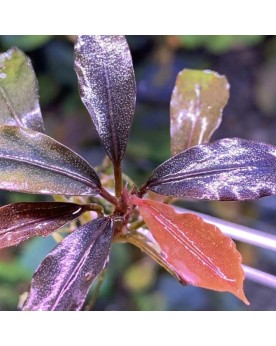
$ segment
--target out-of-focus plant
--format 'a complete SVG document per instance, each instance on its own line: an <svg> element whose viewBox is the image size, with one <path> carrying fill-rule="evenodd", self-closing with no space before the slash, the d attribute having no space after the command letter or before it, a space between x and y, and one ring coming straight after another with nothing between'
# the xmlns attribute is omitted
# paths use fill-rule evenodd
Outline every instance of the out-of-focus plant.
<svg viewBox="0 0 276 346"><path fill-rule="evenodd" d="M226 52L231 49L237 49L241 48L245 46L251 46L259 43L263 40L264 36L260 35L180 35L178 36L170 36L169 41L175 46L181 46L187 49L195 49L204 48L212 53L217 54L221 54Z"/></svg>
<svg viewBox="0 0 276 346"><path fill-rule="evenodd" d="M0 189L37 194L53 195L57 202L21 202L0 207L0 248L16 245L34 236L46 236L53 233L59 244L42 262L34 274L28 296L22 310L82 310L90 285L103 271L108 261L112 242L128 242L135 245L150 256L184 284L189 284L219 291L229 291L248 304L243 291L244 273L241 266L241 257L231 239L223 235L217 227L206 222L200 217L190 213L178 213L168 204L173 197L180 198L184 197L211 200L246 200L258 198L276 193L276 148L267 144L236 138L222 139L210 144L206 144L220 123L222 111L228 100L229 88L226 78L210 71L183 70L178 76L171 100L171 147L172 157L155 169L146 182L139 188L122 171L122 163L134 115L136 94L135 78L129 49L124 36L79 36L75 46L75 68L78 78L81 98L91 117L109 159L95 170L85 160L70 149L44 134L44 126L39 106L37 82L29 59L18 49L14 48L0 55ZM55 231L70 223L61 235ZM110 172L113 166L114 177Z"/></svg>
<svg viewBox="0 0 276 346"><path fill-rule="evenodd" d="M7 48L11 47L12 46L16 46L21 49L27 51L33 50L39 48L48 42L49 42L52 37L51 35L2 35L0 41L3 46Z"/></svg>

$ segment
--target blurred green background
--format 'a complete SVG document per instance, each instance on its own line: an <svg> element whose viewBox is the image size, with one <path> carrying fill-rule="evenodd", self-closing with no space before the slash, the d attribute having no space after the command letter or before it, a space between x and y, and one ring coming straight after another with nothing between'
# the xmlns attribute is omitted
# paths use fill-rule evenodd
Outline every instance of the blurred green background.
<svg viewBox="0 0 276 346"><path fill-rule="evenodd" d="M229 103L225 110L222 124L212 139L227 137L239 137L267 142L276 145L276 36L127 36L133 58L138 89L136 115L124 165L125 172L138 184L142 183L152 170L163 161L169 158L169 101L177 74L182 68L211 69L227 76L231 86ZM276 290L245 280L245 292L252 305L248 307L230 294L210 291L190 286L184 287L151 260L131 245L117 244L113 247L105 279L94 307L95 310L276 310ZM73 68L73 52L74 36L46 36L0 36L0 51L3 52L13 46L19 47L30 56L39 81L41 106L48 134L76 151L84 157L93 165L98 165L105 155L99 144L97 135L86 111L79 98L77 81ZM18 297L28 290L30 280L35 269L56 243L51 237L33 239L20 246L2 250L0 254L0 310L16 310L18 305ZM179 205L271 233L276 234L276 197L272 196L252 202L199 202L184 201ZM237 244L243 256L243 262L276 275L276 257L274 253L244 244ZM46 197L0 191L0 205L22 201L43 201Z"/></svg>

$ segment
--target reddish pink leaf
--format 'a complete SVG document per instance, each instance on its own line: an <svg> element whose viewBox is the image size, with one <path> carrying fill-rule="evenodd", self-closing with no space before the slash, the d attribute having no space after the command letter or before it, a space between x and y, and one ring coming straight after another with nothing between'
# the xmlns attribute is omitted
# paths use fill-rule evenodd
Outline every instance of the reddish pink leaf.
<svg viewBox="0 0 276 346"><path fill-rule="evenodd" d="M170 206L151 200L140 199L132 195L130 199L133 204L138 205L141 214L145 222L161 249L166 260L171 266L179 277L185 282L193 285L219 291L228 291L234 294L246 304L250 304L244 295L243 288L244 273L241 265L241 256L237 250L234 242L229 238L222 234L220 230L215 226L205 222L202 218L194 214L182 213L178 213Z"/></svg>

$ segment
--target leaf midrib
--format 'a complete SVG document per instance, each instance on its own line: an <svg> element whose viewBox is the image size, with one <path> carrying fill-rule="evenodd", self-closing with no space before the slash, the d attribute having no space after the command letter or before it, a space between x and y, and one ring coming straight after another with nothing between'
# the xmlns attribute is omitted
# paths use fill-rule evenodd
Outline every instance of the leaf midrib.
<svg viewBox="0 0 276 346"><path fill-rule="evenodd" d="M248 170L248 167L240 166L233 166L235 167L230 167L226 168L200 171L196 171L189 173L180 173L182 172L173 173L161 178L156 178L154 182L149 184L151 186L163 184L172 182L173 183L179 182L186 179L191 178L196 178L205 176L218 174L222 173L236 171L234 170L240 169L244 169Z"/></svg>
<svg viewBox="0 0 276 346"><path fill-rule="evenodd" d="M61 169L57 167L48 165L44 163L26 160L25 159L12 157L8 155L1 155L0 153L0 159L8 160L16 162L24 163L29 165L47 170L51 172L54 172L67 177L76 181L78 181L86 185L87 186L94 188L92 189L96 189L99 188L95 186L91 183L93 182L87 178L85 178L76 173L72 172L73 171L68 172Z"/></svg>
<svg viewBox="0 0 276 346"><path fill-rule="evenodd" d="M56 299L55 300L54 304L51 309L51 311L55 311L54 310L60 302L64 293L68 288L72 282L72 278L77 276L79 273L85 260L86 260L92 248L95 244L98 239L102 234L104 229L109 221L108 218L101 227L100 227L95 235L93 240L91 239L83 252L83 254L80 259L74 267L75 267L71 274L67 279L65 284L62 286Z"/></svg>

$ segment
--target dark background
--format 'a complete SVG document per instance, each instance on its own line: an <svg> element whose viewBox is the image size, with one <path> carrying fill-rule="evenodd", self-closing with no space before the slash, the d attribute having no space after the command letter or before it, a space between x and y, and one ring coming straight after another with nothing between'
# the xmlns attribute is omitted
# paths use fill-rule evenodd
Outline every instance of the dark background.
<svg viewBox="0 0 276 346"><path fill-rule="evenodd" d="M225 75L231 86L229 103L225 109L222 124L213 137L215 139L226 137L240 137L276 144L276 36L127 36L133 58L138 89L136 115L124 164L124 171L138 184L142 183L154 168L169 157L169 102L177 74L182 68L211 69ZM231 294L215 292L194 287L183 287L172 277L137 249L129 245L117 245L113 247L107 274L95 306L95 310L276 310L276 290L245 280L245 292L251 304L248 308ZM3 52L13 46L18 46L30 56L39 81L41 106L47 134L73 149L83 156L93 165L98 165L105 155L99 144L97 135L86 111L79 98L77 81L73 68L73 48L74 36L0 36L0 51ZM48 252L55 246L54 240L49 237L33 239L18 247L2 250L0 254L0 310L17 310L18 296L28 290L30 279L35 269ZM267 232L276 234L276 198L272 196L252 202L182 202L182 206L214 215L221 218L252 227ZM243 262L276 275L276 255L270 251L258 249L239 242L238 247L243 256ZM22 201L39 201L46 200L44 196L25 195L0 191L0 205Z"/></svg>

